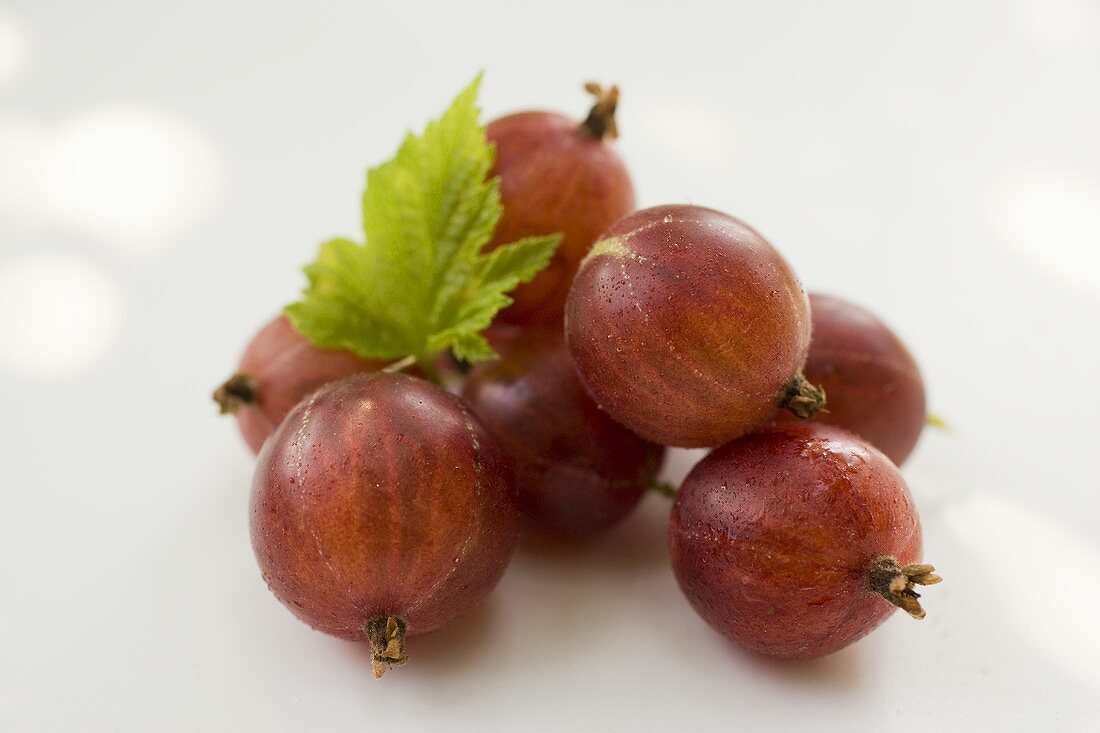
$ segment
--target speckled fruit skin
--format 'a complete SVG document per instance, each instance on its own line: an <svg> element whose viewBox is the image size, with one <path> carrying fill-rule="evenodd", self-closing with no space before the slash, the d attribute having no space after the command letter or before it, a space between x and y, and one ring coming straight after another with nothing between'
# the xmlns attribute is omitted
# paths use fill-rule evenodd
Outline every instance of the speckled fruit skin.
<svg viewBox="0 0 1100 733"><path fill-rule="evenodd" d="M256 403L240 406L235 413L241 434L253 452L259 452L263 443L290 410L307 395L327 383L355 373L381 368L386 363L364 360L349 352L321 349L294 330L286 316L280 314L261 329L248 345L239 365L237 373L249 376L255 386Z"/></svg>
<svg viewBox="0 0 1100 733"><path fill-rule="evenodd" d="M520 286L511 294L515 302L500 315L500 320L523 324L559 325L568 289L578 265L602 231L635 208L634 191L624 164L609 141L597 139L575 120L549 112L531 111L512 114L495 120L487 126L487 136L496 146L496 160L492 175L499 175L504 212L491 247L512 242L524 237L560 232L565 236L549 265L531 282Z"/></svg>
<svg viewBox="0 0 1100 733"><path fill-rule="evenodd" d="M803 365L810 344L811 320L806 296L789 265L757 232L733 217L703 207L675 205L642 210L618 222L605 233L576 276L566 306L566 336L584 386L599 405L621 423L652 442L683 447L715 446L753 430L772 418L781 392Z"/></svg>
<svg viewBox="0 0 1100 733"><path fill-rule="evenodd" d="M291 412L263 447L256 467L250 511L253 548L270 589L298 618L322 632L350 640L365 640L364 623L375 617L395 616L405 620L410 636L438 629L474 608L498 582L514 549L518 528L514 488L505 454L459 399L420 379L400 374L366 373L324 386Z"/></svg>
<svg viewBox="0 0 1100 733"><path fill-rule="evenodd" d="M500 360L478 364L468 375L461 396L513 459L521 513L529 529L556 539L575 539L591 536L618 522L634 508L659 469L665 448L645 441L614 422L591 401L579 381L560 332L545 330L526 333L521 341L507 345Z"/></svg>
<svg viewBox="0 0 1100 733"><path fill-rule="evenodd" d="M813 324L813 336L804 372L809 381L824 388L828 398L828 409L817 413L813 420L839 426L858 434L881 450L898 466L908 458L918 441L927 419L925 388L918 366L907 348L889 328L872 313L854 304L831 296L811 293L809 297ZM798 421L794 415L782 410L776 415L779 422Z"/></svg>
<svg viewBox="0 0 1100 733"><path fill-rule="evenodd" d="M920 560L921 534L917 512L905 483L895 466L879 451L857 437L835 427L805 421L745 436L712 452L691 471L677 495L670 518L669 537L672 564L680 586L693 607L710 625L742 646L764 654L787 658L818 657L841 649L873 630L896 608L867 587L867 567L876 556L893 556L905 564Z"/></svg>

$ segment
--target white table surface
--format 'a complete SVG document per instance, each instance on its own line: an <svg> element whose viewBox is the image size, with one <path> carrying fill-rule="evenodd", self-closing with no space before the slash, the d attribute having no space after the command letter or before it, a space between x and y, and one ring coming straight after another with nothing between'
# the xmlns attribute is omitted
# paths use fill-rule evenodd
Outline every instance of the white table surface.
<svg viewBox="0 0 1100 733"><path fill-rule="evenodd" d="M1100 313L1100 4L1083 0L892 3L444 3L8 0L0 5L0 698L2 731L366 731L545 730L1100 731L1100 495L1096 360ZM251 555L245 515L252 460L229 421L217 419L208 393L232 368L246 338L301 287L300 267L326 235L355 233L362 172L390 154L405 128L419 127L482 67L487 115L534 106L583 113L583 79L616 80L624 86L620 143L644 205L689 201L728 210L757 226L789 257L807 285L871 305L906 338L925 370L932 406L955 426L952 434L928 433L905 471L923 514L927 555L947 580L926 593L927 621L896 615L871 637L834 656L805 664L768 661L737 650L691 613L666 566L663 499L651 496L630 520L589 547L561 550L525 545L487 605L445 632L411 641L412 664L374 682L363 648L309 631L269 596ZM681 453L666 474L682 477L692 456Z"/></svg>

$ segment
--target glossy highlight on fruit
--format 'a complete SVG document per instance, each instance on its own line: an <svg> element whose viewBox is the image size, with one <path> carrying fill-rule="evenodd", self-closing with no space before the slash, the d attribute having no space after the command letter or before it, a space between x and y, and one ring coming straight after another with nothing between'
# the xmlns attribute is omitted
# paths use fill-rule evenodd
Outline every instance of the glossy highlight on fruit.
<svg viewBox="0 0 1100 733"><path fill-rule="evenodd" d="M789 265L762 236L738 219L708 208L672 204L640 211L619 221L606 232L579 269L567 301L565 329L570 350L586 388L599 406L628 428L655 443L687 447L716 446L769 422L777 405L786 405L808 416L823 404L823 396L800 376L810 343L811 323L807 298Z"/></svg>
<svg viewBox="0 0 1100 733"><path fill-rule="evenodd" d="M424 381L407 375L375 372L355 375L323 387L293 409L262 448L256 469L251 502L251 534L254 551L270 589L298 618L320 631L346 639L371 642L377 677L390 665L405 662L404 638L441 628L474 608L498 582L514 549L519 525L511 473L504 452L459 399Z"/></svg>
<svg viewBox="0 0 1100 733"><path fill-rule="evenodd" d="M822 387L828 396L828 409L817 413L814 420L842 427L859 435L881 450L897 465L901 465L912 452L928 419L924 383L916 362L904 344L884 323L868 310L836 297L811 293L809 297L813 326L813 335L804 373L807 380ZM781 411L776 416L780 422L788 422L795 418Z"/></svg>
<svg viewBox="0 0 1100 733"><path fill-rule="evenodd" d="M559 325L568 289L578 265L602 231L635 208L634 190L624 163L609 142L616 136L615 115L619 93L617 87L605 90L596 85L586 87L598 98L587 119L583 123L556 113L536 111L520 112L499 118L487 125L487 136L496 146L496 161L491 175L499 175L504 211L491 247L529 236L560 232L565 236L549 266L531 282L518 287L512 294L515 302L500 315L501 320L523 324Z"/></svg>
<svg viewBox="0 0 1100 733"><path fill-rule="evenodd" d="M316 346L295 330L286 316L280 314L256 334L245 350L236 373L215 391L214 397L223 414L235 414L241 434L253 452L258 452L264 441L275 429L283 418L299 401L324 384L358 372L380 370L386 363L365 360L349 352L324 349Z"/></svg>
<svg viewBox="0 0 1100 733"><path fill-rule="evenodd" d="M747 435L712 452L691 471L678 493L670 516L669 537L672 565L684 595L703 619L738 644L763 654L791 658L817 657L839 650L867 634L899 607L918 619L925 616L913 587L939 582L930 565L921 564L921 528L913 500L899 471L882 453L864 441L836 427L807 421Z"/></svg>
<svg viewBox="0 0 1100 733"><path fill-rule="evenodd" d="M552 537L566 540L590 536L622 520L635 506L655 478L665 449L638 437L601 412L581 386L560 332L546 330L529 332L502 348L503 359L476 365L468 375L461 396L513 459L522 517L530 530Z"/></svg>

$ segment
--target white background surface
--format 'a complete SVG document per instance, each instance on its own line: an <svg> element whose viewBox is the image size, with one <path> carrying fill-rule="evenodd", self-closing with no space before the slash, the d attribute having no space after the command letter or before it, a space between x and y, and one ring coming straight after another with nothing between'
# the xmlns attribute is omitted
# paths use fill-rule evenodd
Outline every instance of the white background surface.
<svg viewBox="0 0 1100 733"><path fill-rule="evenodd" d="M1100 294L1100 4L1083 0L896 3L352 3L7 0L0 5L0 666L0 731L871 730L1100 731L1099 567L1100 545L1096 356ZM952 435L929 433L905 470L924 517L927 555L947 580L926 594L927 621L895 616L870 638L832 657L809 663L776 663L740 652L698 620L680 596L665 560L662 499L652 496L631 520L593 545L568 551L526 546L487 605L454 628L411 642L412 664L375 683L363 648L309 631L269 596L252 557L245 523L251 459L230 421L216 419L208 392L232 369L243 343L303 284L298 270L325 236L357 232L357 202L365 167L389 156L404 131L438 113L479 68L487 71L482 96L488 116L532 106L584 113L583 79L616 80L624 86L620 141L644 205L689 201L725 209L757 226L789 257L808 287L841 294L873 307L905 337L925 369L932 405L956 427ZM668 473L677 479L690 463L682 455Z"/></svg>

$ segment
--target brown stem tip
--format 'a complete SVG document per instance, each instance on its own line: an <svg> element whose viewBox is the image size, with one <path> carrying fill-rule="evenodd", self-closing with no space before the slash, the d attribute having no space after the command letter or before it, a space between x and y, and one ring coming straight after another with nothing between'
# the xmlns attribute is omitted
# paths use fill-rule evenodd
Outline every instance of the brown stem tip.
<svg viewBox="0 0 1100 733"><path fill-rule="evenodd" d="M911 564L901 567L895 557L880 556L874 559L869 567L867 579L869 588L882 596L892 604L904 610L915 619L925 618L925 613L918 600L920 596L914 589L915 585L931 585L941 582L942 578L934 573L934 567L929 564Z"/></svg>
<svg viewBox="0 0 1100 733"><path fill-rule="evenodd" d="M251 377L245 374L237 373L216 389L212 397L219 406L221 414L235 414L241 407L255 403L257 398L256 387Z"/></svg>
<svg viewBox="0 0 1100 733"><path fill-rule="evenodd" d="M373 676L380 679L386 671L394 666L404 665L408 660L405 648L405 640L407 625L403 619L391 616L373 618L364 625L366 630L373 654Z"/></svg>
<svg viewBox="0 0 1100 733"><path fill-rule="evenodd" d="M602 140L605 136L614 139L618 137L618 130L615 115L620 93L618 85L612 85L606 89L600 84L593 82L587 82L584 87L586 91L594 96L596 100L587 117L581 125L582 129L589 133L595 140Z"/></svg>
<svg viewBox="0 0 1100 733"><path fill-rule="evenodd" d="M806 419L812 418L817 412L823 410L826 405L826 394L823 388L814 385L807 381L800 371L787 385L781 393L779 405L801 418Z"/></svg>

